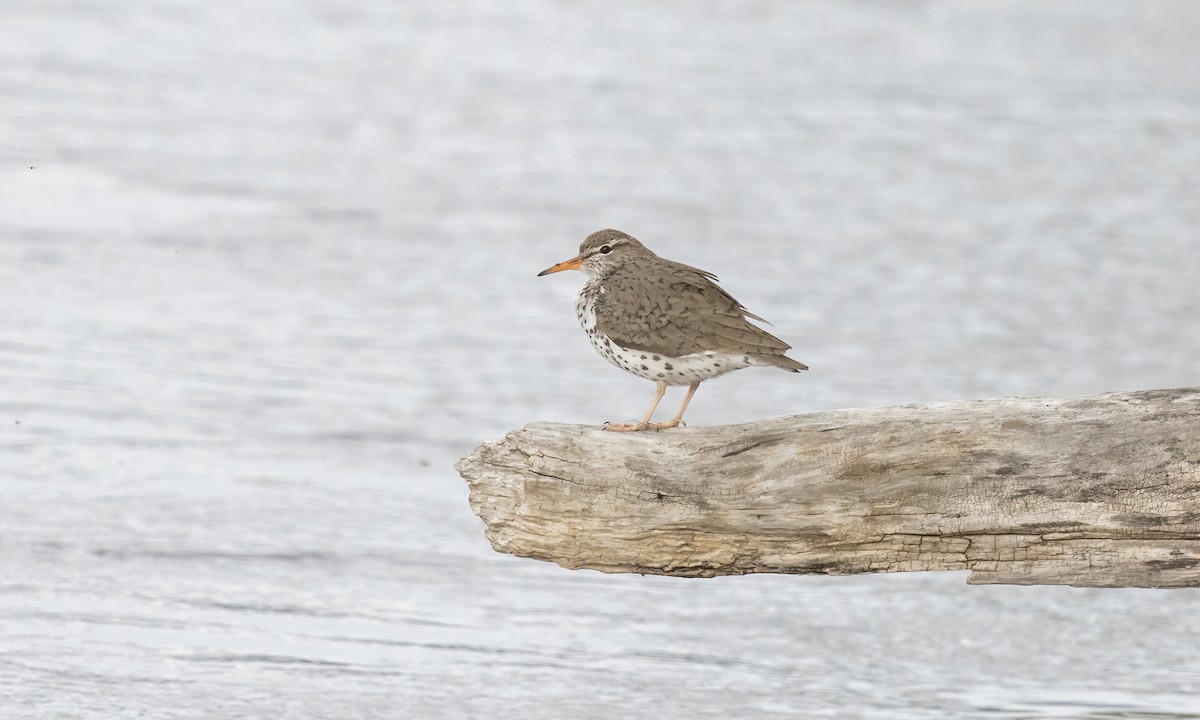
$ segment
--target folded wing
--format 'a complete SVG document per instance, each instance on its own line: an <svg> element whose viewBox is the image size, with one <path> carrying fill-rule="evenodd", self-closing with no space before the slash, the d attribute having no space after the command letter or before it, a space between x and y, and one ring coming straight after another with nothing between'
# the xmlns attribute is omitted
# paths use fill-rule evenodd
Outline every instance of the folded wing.
<svg viewBox="0 0 1200 720"><path fill-rule="evenodd" d="M598 328L622 347L674 357L710 351L726 354L745 354L772 365L794 371L808 369L804 365L784 356L790 345L751 323L748 318L766 321L749 311L714 282L716 276L701 270L655 257L662 266L653 275L656 281L650 284L638 279L636 267L624 268L604 279L605 292L597 298L595 309Z"/></svg>

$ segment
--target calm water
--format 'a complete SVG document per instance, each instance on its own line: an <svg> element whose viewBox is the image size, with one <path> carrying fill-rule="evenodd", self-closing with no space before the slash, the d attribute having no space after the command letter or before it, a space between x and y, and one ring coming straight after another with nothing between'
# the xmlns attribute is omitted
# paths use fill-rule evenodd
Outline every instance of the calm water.
<svg viewBox="0 0 1200 720"><path fill-rule="evenodd" d="M1123 717L1200 716L1200 593L965 586L965 574L688 580L575 572L491 552L451 463L479 442L535 419L588 423L639 416L653 387L604 364L575 325L571 300L582 276L533 277L598 227L624 228L664 255L718 272L728 290L772 323L813 371L800 377L753 369L704 386L688 413L692 424L718 424L832 408L1020 394L1070 394L1199 384L1200 247L1200 6L1187 2L553 3L268 0L238 5L187 0L9 0L0 10L0 702L0 716L30 718L332 718Z"/></svg>

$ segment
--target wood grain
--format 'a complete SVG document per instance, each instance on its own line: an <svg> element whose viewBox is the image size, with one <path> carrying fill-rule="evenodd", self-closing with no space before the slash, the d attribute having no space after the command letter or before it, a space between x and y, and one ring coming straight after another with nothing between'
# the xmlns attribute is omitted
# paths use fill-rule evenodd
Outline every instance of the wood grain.
<svg viewBox="0 0 1200 720"><path fill-rule="evenodd" d="M739 425L632 434L606 433L598 427L533 423L496 442L482 444L456 466L470 486L470 501L496 551L554 562L568 568L699 577L753 573L837 574L970 569L972 583L1057 584L1103 587L1200 587L1200 387L1067 398L999 399L826 412Z"/></svg>

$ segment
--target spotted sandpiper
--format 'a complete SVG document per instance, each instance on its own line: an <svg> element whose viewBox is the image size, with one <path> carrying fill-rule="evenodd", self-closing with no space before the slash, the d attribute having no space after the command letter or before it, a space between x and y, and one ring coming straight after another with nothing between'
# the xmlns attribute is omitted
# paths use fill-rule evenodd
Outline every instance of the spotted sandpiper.
<svg viewBox="0 0 1200 720"><path fill-rule="evenodd" d="M581 243L579 255L542 271L539 276L577 268L589 277L576 298L576 315L595 349L616 367L657 383L657 390L646 416L638 423L605 423L605 429L615 431L661 430L678 426L692 397L701 382L734 370L755 366L770 366L797 373L809 367L784 355L791 346L748 321L764 319L750 312L714 282L718 279L712 273L659 257L630 235L609 228L592 233ZM690 386L681 407L673 419L664 423L649 422L668 386Z"/></svg>

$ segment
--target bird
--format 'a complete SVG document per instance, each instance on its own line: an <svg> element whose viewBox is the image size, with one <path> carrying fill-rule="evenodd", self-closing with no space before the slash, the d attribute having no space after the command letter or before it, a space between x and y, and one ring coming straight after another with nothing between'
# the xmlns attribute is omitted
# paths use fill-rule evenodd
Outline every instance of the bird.
<svg viewBox="0 0 1200 720"><path fill-rule="evenodd" d="M670 429L681 425L684 414L701 381L751 366L773 367L792 372L808 371L808 366L784 355L792 346L749 321L765 322L716 284L719 278L710 272L660 257L631 235L611 228L591 233L581 244L577 256L540 271L539 277L568 270L581 270L588 278L579 291L575 303L576 314L593 347L610 363L639 377L656 382L656 393L642 421L635 423L604 423L605 430L624 432ZM650 422L668 386L689 386L681 408L669 422Z"/></svg>

